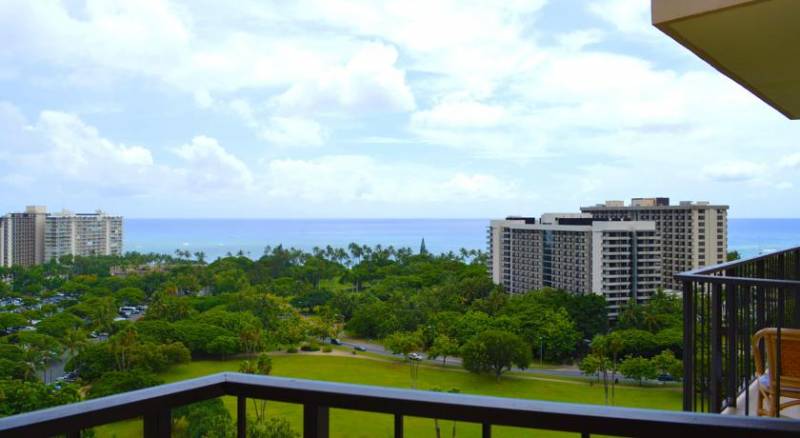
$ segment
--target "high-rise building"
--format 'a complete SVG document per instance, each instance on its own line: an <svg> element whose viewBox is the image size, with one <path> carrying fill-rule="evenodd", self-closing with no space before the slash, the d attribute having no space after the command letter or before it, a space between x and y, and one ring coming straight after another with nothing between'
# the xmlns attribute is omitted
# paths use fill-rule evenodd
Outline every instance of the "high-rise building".
<svg viewBox="0 0 800 438"><path fill-rule="evenodd" d="M122 255L122 217L116 216L110 216L99 210L94 213L81 213L77 214L64 210L65 211L48 216L45 223L45 253L44 260L49 261L65 255L85 256L98 255Z"/></svg>
<svg viewBox="0 0 800 438"><path fill-rule="evenodd" d="M607 302L609 318L616 318L623 306L631 302L643 303L650 298L661 284L661 245L654 221L616 221L594 218L589 214L545 214L540 219L519 217L510 217L504 220L493 220L488 230L489 262L493 281L504 286L511 293L523 293L545 287L561 289L575 293L593 293L603 295Z"/></svg>
<svg viewBox="0 0 800 438"><path fill-rule="evenodd" d="M0 219L0 267L9 267L12 265L11 258L8 241L9 219L3 215Z"/></svg>
<svg viewBox="0 0 800 438"><path fill-rule="evenodd" d="M661 238L663 265L663 288L673 290L680 290L680 285L674 278L674 274L724 262L726 261L728 240L727 205L712 205L707 202L699 202L683 201L676 205L670 205L669 198L634 198L629 206L620 201L611 201L592 207L584 207L580 210L600 219L639 221L653 221Z"/></svg>
<svg viewBox="0 0 800 438"><path fill-rule="evenodd" d="M7 231L5 245L9 254L9 265L31 266L42 263L44 259L44 227L47 214L45 206L27 206L25 212L8 214L6 218Z"/></svg>
<svg viewBox="0 0 800 438"><path fill-rule="evenodd" d="M28 206L24 213L10 213L0 219L0 266L18 265L27 267L42 263L67 254L84 256L93 255L122 255L122 245L123 229L122 218L117 216L109 216L100 211L88 214L74 214L67 211L53 215L48 214L44 206Z"/></svg>

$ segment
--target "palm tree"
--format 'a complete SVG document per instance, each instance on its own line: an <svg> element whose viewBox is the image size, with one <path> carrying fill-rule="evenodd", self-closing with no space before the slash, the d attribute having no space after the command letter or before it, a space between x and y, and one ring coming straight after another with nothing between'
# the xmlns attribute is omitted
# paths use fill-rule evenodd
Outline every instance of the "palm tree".
<svg viewBox="0 0 800 438"><path fill-rule="evenodd" d="M265 376L270 374L272 369L272 358L265 353L261 353L256 360L247 360L240 363L239 371L243 373L261 375ZM266 411L266 400L262 400L252 399L256 416L256 421L259 423L267 420Z"/></svg>
<svg viewBox="0 0 800 438"><path fill-rule="evenodd" d="M87 344L86 332L80 328L76 328L66 332L62 340L63 345L67 354L67 359L72 358L82 351Z"/></svg>
<svg viewBox="0 0 800 438"><path fill-rule="evenodd" d="M364 252L362 247L355 243L351 243L348 245L348 249L353 259L355 259L355 263L357 264L360 262L362 255L363 257Z"/></svg>

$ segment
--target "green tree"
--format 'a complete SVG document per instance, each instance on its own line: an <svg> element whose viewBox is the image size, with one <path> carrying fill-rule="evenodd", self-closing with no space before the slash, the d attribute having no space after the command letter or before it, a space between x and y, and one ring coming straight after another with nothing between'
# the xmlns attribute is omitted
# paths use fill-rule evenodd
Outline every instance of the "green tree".
<svg viewBox="0 0 800 438"><path fill-rule="evenodd" d="M596 335L591 342L591 348L592 354L598 358L603 379L605 398L605 403L609 405L609 385L611 398L612 403L615 395L616 375L618 363L617 360L619 354L623 347L623 341L617 333L612 333L607 335ZM611 371L611 377L609 382L609 371Z"/></svg>
<svg viewBox="0 0 800 438"><path fill-rule="evenodd" d="M184 419L188 424L186 433L189 437L196 438L232 438L235 434L235 428L229 412L225 407L220 397L215 399L206 400L179 407L173 410L173 420Z"/></svg>
<svg viewBox="0 0 800 438"><path fill-rule="evenodd" d="M28 325L28 320L21 315L17 313L5 312L0 312L0 332L5 332L12 328L23 327Z"/></svg>
<svg viewBox="0 0 800 438"><path fill-rule="evenodd" d="M268 419L265 421L252 424L247 426L247 438L299 438L300 434L292 428L291 423L283 417L274 417Z"/></svg>
<svg viewBox="0 0 800 438"><path fill-rule="evenodd" d="M625 376L631 379L638 380L641 387L645 379L655 379L657 376L657 372L656 367L652 361L646 358L639 356L628 356L619 364L619 371Z"/></svg>
<svg viewBox="0 0 800 438"><path fill-rule="evenodd" d="M740 255L739 251L735 250L731 251L728 251L726 259L729 263L731 261L735 261L741 259L741 255Z"/></svg>
<svg viewBox="0 0 800 438"><path fill-rule="evenodd" d="M128 371L114 371L103 374L99 379L93 382L90 389L87 394L87 398L97 398L120 393L162 384L164 382L154 374L140 369L136 369Z"/></svg>
<svg viewBox="0 0 800 438"><path fill-rule="evenodd" d="M75 328L66 332L63 336L61 341L68 358L74 357L76 355L87 345L87 334L82 328Z"/></svg>
<svg viewBox="0 0 800 438"><path fill-rule="evenodd" d="M682 361L676 358L673 352L669 350L665 350L651 359L658 374L668 374L677 379L681 379L683 375L683 370Z"/></svg>
<svg viewBox="0 0 800 438"><path fill-rule="evenodd" d="M143 303L145 299L145 295L144 291L139 288L135 287L125 287L116 291L113 295L117 306L126 306L137 305Z"/></svg>
<svg viewBox="0 0 800 438"><path fill-rule="evenodd" d="M243 290L250 284L244 272L239 269L227 269L229 270L222 271L215 274L213 280L213 286L215 294L220 294L238 292Z"/></svg>
<svg viewBox="0 0 800 438"><path fill-rule="evenodd" d="M394 354L401 354L405 356L414 351L421 349L422 341L420 337L417 333L409 332L398 332L390 335L385 338L383 343L385 348L392 352Z"/></svg>
<svg viewBox="0 0 800 438"><path fill-rule="evenodd" d="M465 344L461 352L464 369L476 373L488 372L494 374L498 381L503 373L510 370L514 365L524 369L530 364L531 358L530 347L518 336L511 333L495 330L489 330L477 335Z"/></svg>
<svg viewBox="0 0 800 438"><path fill-rule="evenodd" d="M67 312L62 312L56 314L41 321L36 327L38 332L58 338L62 338L70 331L78 329L83 326L83 321L78 317L71 313Z"/></svg>
<svg viewBox="0 0 800 438"><path fill-rule="evenodd" d="M188 318L192 312L188 300L184 297L177 297L162 291L155 293L152 301L149 305L145 317L152 320L163 320L173 322Z"/></svg>
<svg viewBox="0 0 800 438"><path fill-rule="evenodd" d="M580 361L578 367L581 372L585 375L590 376L596 376L599 382L600 376L600 372L606 368L604 363L606 359L595 354L588 354Z"/></svg>
<svg viewBox="0 0 800 438"><path fill-rule="evenodd" d="M114 318L117 317L118 313L112 297L94 297L86 301L86 304L89 310L89 316L92 328L102 332L110 332L112 328Z"/></svg>
<svg viewBox="0 0 800 438"><path fill-rule="evenodd" d="M446 361L449 356L453 356L459 354L459 346L457 342L446 335L440 335L435 338L431 347L428 351L428 359L436 359L441 357L444 365L446 365Z"/></svg>
<svg viewBox="0 0 800 438"><path fill-rule="evenodd" d="M238 337L230 336L218 336L213 339L206 345L205 349L209 354L221 356L224 360L228 356L238 353L240 350L239 341Z"/></svg>
<svg viewBox="0 0 800 438"><path fill-rule="evenodd" d="M240 363L239 371L243 373L267 376L271 374L272 368L272 360L270 356L265 353L261 353L255 360L246 360ZM253 404L256 415L256 423L261 424L265 423L267 421L266 408L267 404L266 400L260 400L252 399Z"/></svg>
<svg viewBox="0 0 800 438"><path fill-rule="evenodd" d="M81 399L76 385L64 384L57 388L53 385L47 385L38 381L6 380L0 380L0 417L13 415L59 405L77 402Z"/></svg>

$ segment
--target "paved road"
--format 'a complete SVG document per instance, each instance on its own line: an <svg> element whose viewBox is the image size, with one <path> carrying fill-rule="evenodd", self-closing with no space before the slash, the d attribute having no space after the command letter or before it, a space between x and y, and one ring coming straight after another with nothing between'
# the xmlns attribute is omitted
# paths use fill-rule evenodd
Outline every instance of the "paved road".
<svg viewBox="0 0 800 438"><path fill-rule="evenodd" d="M576 366L564 365L563 367L546 369L536 368L523 369L515 368L511 371L533 374L557 376L562 377L583 378L587 380L593 380L596 378L585 376ZM360 346L373 353L388 356L399 357L387 350L381 345L373 342L361 340L357 340L342 338L342 345L351 347ZM618 373L618 382L631 385L639 385L638 381L626 378ZM448 357L447 364L459 365L463 362L457 357ZM425 359L422 361L433 364L441 364L441 360L433 360ZM656 384L661 382L653 381L650 384Z"/></svg>
<svg viewBox="0 0 800 438"><path fill-rule="evenodd" d="M64 367L68 361L65 354L57 361L50 363L47 369L39 376L44 383L52 383L56 382L58 378L66 374ZM134 322L143 317L143 314L136 314L126 318L130 321ZM98 342L98 339L89 339L89 342Z"/></svg>
<svg viewBox="0 0 800 438"><path fill-rule="evenodd" d="M555 369L541 369L537 368L524 370L516 368L512 371L520 372L558 376L573 377L585 377L576 367L564 365L564 367ZM382 355L397 357L381 345L373 342L343 338L342 345L351 347L360 346L366 349L366 351ZM447 364L461 365L461 359L457 357L448 357ZM434 360L424 359L423 362L440 364L442 360Z"/></svg>

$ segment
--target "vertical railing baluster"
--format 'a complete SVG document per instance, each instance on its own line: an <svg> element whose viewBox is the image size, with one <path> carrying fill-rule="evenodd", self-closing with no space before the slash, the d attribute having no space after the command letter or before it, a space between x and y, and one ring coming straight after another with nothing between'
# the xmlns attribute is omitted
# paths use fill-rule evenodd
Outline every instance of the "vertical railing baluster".
<svg viewBox="0 0 800 438"><path fill-rule="evenodd" d="M753 333L751 329L752 324L751 299L752 287L748 286L744 287L743 300L744 298L743 307L745 311L744 324L744 334L743 338L744 348L745 385L744 389L745 393L745 416L749 416L749 405L750 401L749 390L751 381L753 377L751 371L751 341Z"/></svg>
<svg viewBox="0 0 800 438"><path fill-rule="evenodd" d="M721 343L722 331L722 308L721 285L715 282L712 287L711 300L712 300L711 309L711 370L710 393L709 401L710 405L709 412L718 413L721 411L722 401L721 392L722 394L722 347Z"/></svg>
<svg viewBox="0 0 800 438"><path fill-rule="evenodd" d="M394 438L403 438L404 434L404 420L403 415L399 414L394 414Z"/></svg>
<svg viewBox="0 0 800 438"><path fill-rule="evenodd" d="M694 370L695 357L696 349L694 333L695 314L694 301L694 281L683 280L683 309L684 313L683 356L684 373L683 386L683 411L694 411L694 381L695 377Z"/></svg>
<svg viewBox="0 0 800 438"><path fill-rule="evenodd" d="M313 404L304 404L304 419L303 428L304 438L328 438L329 434L329 409L330 408Z"/></svg>
<svg viewBox="0 0 800 438"><path fill-rule="evenodd" d="M491 423L487 423L486 422L482 423L482 438L491 438L492 432L491 427Z"/></svg>
<svg viewBox="0 0 800 438"><path fill-rule="evenodd" d="M66 438L81 438L81 430L76 430L78 431L71 431L66 433Z"/></svg>
<svg viewBox="0 0 800 438"><path fill-rule="evenodd" d="M777 324L776 367L776 375L774 393L773 398L776 417L780 417L781 378L782 372L782 328L784 316L784 301L785 295L783 287L778 287L778 311Z"/></svg>
<svg viewBox="0 0 800 438"><path fill-rule="evenodd" d="M237 438L245 438L247 435L246 429L247 427L247 413L246 404L247 398L244 396L237 396Z"/></svg>
<svg viewBox="0 0 800 438"><path fill-rule="evenodd" d="M737 359L738 352L736 340L736 331L738 320L738 305L735 294L735 290L736 286L731 282L725 282L726 301L725 306L726 328L727 354L728 358L727 369L725 374L726 390L726 404L730 407L736 408L737 388L738 380Z"/></svg>
<svg viewBox="0 0 800 438"><path fill-rule="evenodd" d="M171 435L171 408L165 407L152 412L144 416L143 421L143 434L145 438L169 438Z"/></svg>

